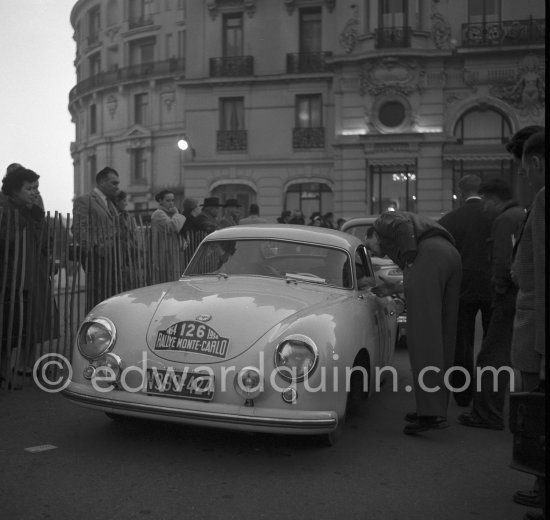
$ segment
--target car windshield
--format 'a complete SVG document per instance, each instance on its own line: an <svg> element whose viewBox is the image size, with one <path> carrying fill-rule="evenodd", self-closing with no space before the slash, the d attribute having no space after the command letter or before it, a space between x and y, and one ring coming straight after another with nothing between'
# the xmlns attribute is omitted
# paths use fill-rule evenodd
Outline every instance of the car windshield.
<svg viewBox="0 0 550 520"><path fill-rule="evenodd" d="M203 242L185 271L184 276L216 275L220 276L243 275L262 276L291 279L296 281L329 285L348 288L353 286L349 257L346 251L325 246L278 240L256 239L241 239L239 240L220 240Z"/></svg>

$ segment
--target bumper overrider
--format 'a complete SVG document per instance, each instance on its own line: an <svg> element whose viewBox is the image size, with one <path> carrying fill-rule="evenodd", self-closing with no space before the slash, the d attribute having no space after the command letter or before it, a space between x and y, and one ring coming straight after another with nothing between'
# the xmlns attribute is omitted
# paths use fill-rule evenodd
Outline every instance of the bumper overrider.
<svg viewBox="0 0 550 520"><path fill-rule="evenodd" d="M284 410L251 406L208 403L206 411L204 402L189 400L182 400L166 397L152 396L115 390L106 395L91 393L89 385L84 385L73 382L61 393L64 397L82 406L111 413L137 417L177 422L193 425L214 427L237 430L273 433L310 434L330 433L338 427L337 413L333 411ZM185 402L185 407L177 406Z"/></svg>

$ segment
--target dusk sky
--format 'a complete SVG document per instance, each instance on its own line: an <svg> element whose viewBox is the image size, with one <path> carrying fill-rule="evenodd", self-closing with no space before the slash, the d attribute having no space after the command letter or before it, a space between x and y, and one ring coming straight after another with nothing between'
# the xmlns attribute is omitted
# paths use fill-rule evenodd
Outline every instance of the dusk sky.
<svg viewBox="0 0 550 520"><path fill-rule="evenodd" d="M70 13L77 0L0 0L0 17L2 24L0 35L1 76L0 83L0 98L2 121L0 128L0 169L3 178L7 165L17 162L33 170L40 175L40 187L46 210L67 213L72 210L73 184L73 171L70 144L74 137L74 129L68 109L68 93L75 83L75 72L73 63L75 58L75 43L72 37L73 32L70 22Z"/></svg>

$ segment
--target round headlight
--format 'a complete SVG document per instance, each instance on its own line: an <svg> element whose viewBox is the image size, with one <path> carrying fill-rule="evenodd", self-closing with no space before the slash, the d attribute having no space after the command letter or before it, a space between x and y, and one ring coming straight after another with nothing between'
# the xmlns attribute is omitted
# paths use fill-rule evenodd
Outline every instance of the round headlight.
<svg viewBox="0 0 550 520"><path fill-rule="evenodd" d="M297 382L302 381L307 377L315 370L318 360L318 350L314 342L308 337L301 335L294 335L288 337L278 345L275 351L274 363L277 370L280 375L284 380Z"/></svg>
<svg viewBox="0 0 550 520"><path fill-rule="evenodd" d="M93 360L98 358L113 348L116 340L116 330L114 325L108 318L96 318L81 325L77 338L77 345L80 352L86 359Z"/></svg>

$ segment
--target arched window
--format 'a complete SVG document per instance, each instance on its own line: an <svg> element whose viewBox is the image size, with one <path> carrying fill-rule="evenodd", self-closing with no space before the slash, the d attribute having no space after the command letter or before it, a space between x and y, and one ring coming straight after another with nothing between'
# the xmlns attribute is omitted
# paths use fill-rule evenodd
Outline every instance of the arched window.
<svg viewBox="0 0 550 520"><path fill-rule="evenodd" d="M489 108L476 108L467 112L460 118L455 127L454 134L460 144L502 144L507 142L511 134L511 126L508 118L496 110Z"/></svg>
<svg viewBox="0 0 550 520"><path fill-rule="evenodd" d="M488 106L483 106L471 109L464 113L455 125L454 136L459 144L451 146L453 151L448 160L452 160L453 200L453 206L458 206L460 202L456 192L456 187L459 180L463 176L473 174L477 175L484 181L492 177L499 177L510 183L514 187L516 197L520 200L524 198L521 192L518 176L511 157L505 150L505 146L513 132L510 120L505 115L495 108Z"/></svg>
<svg viewBox="0 0 550 520"><path fill-rule="evenodd" d="M211 196L218 197L222 205L227 199L232 198L237 200L241 206L241 218L248 216L248 211L250 204L257 202L257 194L251 186L244 184L236 184L229 183L217 185L211 192Z"/></svg>
<svg viewBox="0 0 550 520"><path fill-rule="evenodd" d="M292 211L295 210L300 210L306 218L306 222L310 215L314 212L320 212L322 215L333 210L333 193L330 186L322 182L309 182L307 183L298 183L288 186L285 195L285 200L284 209Z"/></svg>

